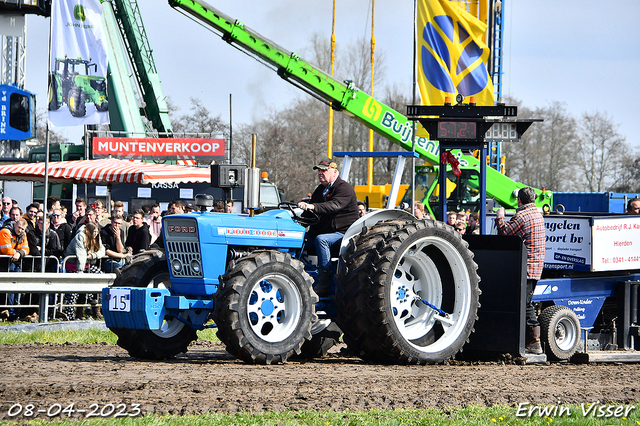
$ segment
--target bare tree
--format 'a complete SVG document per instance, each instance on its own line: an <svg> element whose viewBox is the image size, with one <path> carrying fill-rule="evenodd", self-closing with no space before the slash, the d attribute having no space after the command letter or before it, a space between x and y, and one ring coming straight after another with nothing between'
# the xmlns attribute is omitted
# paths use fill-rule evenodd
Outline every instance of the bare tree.
<svg viewBox="0 0 640 426"><path fill-rule="evenodd" d="M626 138L618 133L618 125L605 113L597 111L593 113L583 113L580 123L580 148L577 152L577 161L581 171L580 177L589 192L598 192L607 191L616 184L617 180L621 179L620 171L625 159L631 150L626 143Z"/></svg>
<svg viewBox="0 0 640 426"><path fill-rule="evenodd" d="M223 121L220 115L216 116L212 116L211 112L205 107L201 100L195 98L191 98L190 113L175 118L171 117L174 132L178 133L182 132L191 133L228 133L229 127L227 123ZM170 107L170 114L173 111Z"/></svg>
<svg viewBox="0 0 640 426"><path fill-rule="evenodd" d="M555 191L563 191L575 189L573 176L575 169L573 154L575 150L577 139L575 119L567 113L565 104L556 101L546 108L537 108L532 111L526 108L519 108L519 118L542 118L542 122L534 124L524 135L520 143L503 144L507 157L507 174L512 178L525 184L540 188L548 188Z"/></svg>

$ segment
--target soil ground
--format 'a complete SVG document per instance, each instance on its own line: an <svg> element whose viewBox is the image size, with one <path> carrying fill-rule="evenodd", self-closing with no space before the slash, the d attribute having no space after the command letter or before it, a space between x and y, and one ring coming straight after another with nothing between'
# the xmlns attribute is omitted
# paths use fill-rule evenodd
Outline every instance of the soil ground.
<svg viewBox="0 0 640 426"><path fill-rule="evenodd" d="M518 403L545 404L617 403L640 406L640 364L583 364L518 365L511 363L451 363L447 365L413 366L369 365L336 346L325 358L311 361L290 361L283 365L262 366L248 365L230 356L221 343L205 341L193 343L188 352L168 361L152 362L133 359L121 348L106 344L77 345L24 344L0 346L0 419L21 419L20 415L9 417L9 411L17 402L22 405L33 404L35 410L43 410L38 417L45 417L46 410L57 410L55 404L88 410L93 403L101 410L108 404L125 404L129 412L134 403L139 404L143 414L158 413L184 414L210 412L305 410L347 410L388 409L507 404L515 407Z"/></svg>

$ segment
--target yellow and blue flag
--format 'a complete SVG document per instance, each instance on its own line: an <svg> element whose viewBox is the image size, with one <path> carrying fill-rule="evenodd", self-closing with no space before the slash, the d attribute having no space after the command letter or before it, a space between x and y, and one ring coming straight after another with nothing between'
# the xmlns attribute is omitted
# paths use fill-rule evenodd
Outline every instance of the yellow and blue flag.
<svg viewBox="0 0 640 426"><path fill-rule="evenodd" d="M489 56L489 49L482 41L487 25L457 5L446 0L418 0L416 29L417 33L418 83L423 105L443 105L447 96L454 102L457 94L462 94L468 102L470 96L475 96L477 105L494 105L494 97L493 84L486 67Z"/></svg>

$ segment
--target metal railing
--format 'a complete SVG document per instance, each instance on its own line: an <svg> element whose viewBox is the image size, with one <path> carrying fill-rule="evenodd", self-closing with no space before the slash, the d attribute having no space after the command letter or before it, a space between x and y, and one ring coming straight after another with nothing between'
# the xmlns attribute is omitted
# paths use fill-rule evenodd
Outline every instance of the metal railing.
<svg viewBox="0 0 640 426"><path fill-rule="evenodd" d="M64 293L100 294L103 288L112 285L116 277L116 273L103 273L99 274L83 273L66 273L65 263L75 260L75 256L68 256L61 260L54 256L46 256L45 272L40 273L41 256L25 256L17 262L22 272L10 272L11 256L0 255L0 293L6 293L4 297L0 297L0 310L11 308L38 308L39 321L47 323L49 316L49 297L44 295L53 294L52 317L57 312L63 312L64 305ZM28 294L25 298L26 303L15 305L9 305L8 294ZM41 295L36 306L33 294ZM88 304L70 305L76 307L88 307ZM57 272L46 272L49 269Z"/></svg>

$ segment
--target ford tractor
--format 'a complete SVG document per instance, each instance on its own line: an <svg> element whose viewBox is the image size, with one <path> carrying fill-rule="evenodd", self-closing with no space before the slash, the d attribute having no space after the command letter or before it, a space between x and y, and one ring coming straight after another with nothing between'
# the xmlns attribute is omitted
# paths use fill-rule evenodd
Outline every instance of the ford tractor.
<svg viewBox="0 0 640 426"><path fill-rule="evenodd" d="M63 105L67 105L72 117L82 117L86 115L86 103L93 103L97 111L102 112L108 111L106 80L103 76L90 75L90 71L97 72L97 64L80 58L74 59L65 57L55 59L55 72L49 74L49 111L56 111Z"/></svg>
<svg viewBox="0 0 640 426"><path fill-rule="evenodd" d="M479 304L479 280L472 254L459 234L444 223L430 220L420 221L402 210L381 210L362 217L350 227L335 258L334 290L331 297L319 299L312 287L317 276L316 259L304 237L315 219L302 216L294 204L281 203L278 208L255 216L207 212L167 216L163 218L164 251L156 250L144 252L123 268L113 286L102 290L106 325L118 336L118 344L134 357L145 359L166 359L186 351L189 343L197 339L196 330L217 326L217 334L229 353L249 363L263 364L282 363L295 356L313 357L325 354L341 335L349 348L365 360L385 363L422 364L440 362L455 355L467 341L473 329ZM210 196L196 196L196 203L203 210L214 203Z"/></svg>

